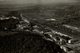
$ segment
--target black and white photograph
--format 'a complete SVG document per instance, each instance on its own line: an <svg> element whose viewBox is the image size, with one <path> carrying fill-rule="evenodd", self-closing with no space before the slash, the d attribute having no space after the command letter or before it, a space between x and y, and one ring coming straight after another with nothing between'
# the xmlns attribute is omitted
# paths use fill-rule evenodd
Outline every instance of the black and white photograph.
<svg viewBox="0 0 80 53"><path fill-rule="evenodd" d="M0 0L0 53L80 53L80 0Z"/></svg>

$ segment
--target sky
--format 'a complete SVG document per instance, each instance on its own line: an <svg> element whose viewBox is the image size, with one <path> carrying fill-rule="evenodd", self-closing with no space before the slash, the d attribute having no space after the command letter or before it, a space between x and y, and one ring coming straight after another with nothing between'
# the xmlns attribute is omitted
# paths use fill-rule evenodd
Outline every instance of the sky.
<svg viewBox="0 0 80 53"><path fill-rule="evenodd" d="M0 4L32 4L30 3L37 4L43 4L56 3L68 3L77 2L79 0L0 0Z"/></svg>

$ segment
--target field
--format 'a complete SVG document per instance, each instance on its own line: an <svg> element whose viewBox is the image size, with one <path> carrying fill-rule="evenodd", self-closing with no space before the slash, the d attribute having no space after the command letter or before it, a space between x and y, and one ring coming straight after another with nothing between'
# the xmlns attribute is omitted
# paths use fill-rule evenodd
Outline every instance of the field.
<svg viewBox="0 0 80 53"><path fill-rule="evenodd" d="M25 18L25 19L28 19L31 22L35 23L36 25L43 26L41 30L44 30L44 28L48 27L51 28L53 30L62 33L62 34L65 34L72 37L73 39L77 39L78 41L80 41L80 35L79 35L80 34L80 4L58 4L58 5L50 4L50 5L33 5L33 6L27 6L27 7L23 6L20 7L19 6L17 7L17 6L16 7L14 6L14 8L13 7L9 7L8 6L4 8L4 7L2 8L0 7L1 10L0 12L1 15L5 15L5 14L8 14L10 11L18 11L19 13L22 13ZM31 49L31 52L28 52L28 53L33 53L33 50L34 52L37 53L37 51L34 50L35 49L35 47L41 47L42 45L39 45L39 43L42 44L40 43L42 41L43 42L43 45L45 44L46 46L43 46L43 49L42 50L40 50L41 48L36 48L41 51L39 53L42 53L43 52L43 53L46 52L46 53L52 53L52 52L55 52L58 53L58 52L52 50L53 48L50 48L50 47L54 47L55 48L53 45L53 43L51 41L50 44L51 46L49 46L49 44L46 45L46 43L45 40L42 39L42 40L40 40L40 42L36 42L34 41L35 40L34 38L38 36L35 35L35 37L33 38L32 34L31 36L28 36L30 38L30 40L28 39L29 41L31 41L29 44L31 44L32 43L35 46L34 48L33 46L30 45L29 46L31 46L30 49ZM4 42L8 42L6 40L9 40L10 41L9 44L6 44L7 45L9 46L9 44L11 44L13 46L13 44L15 45L15 42L17 42L18 45L18 42L17 41L19 41L19 40L17 40L17 39L20 39L20 41L22 41L21 44L23 41L25 41L25 40L23 40L24 39L24 37L26 34L23 32L21 33L21 35L20 34L17 34L17 36L15 34L13 35L11 34L12 35L7 37L7 36L2 37L0 39L1 40L0 43L3 43L3 46L5 47L2 49L6 51L9 52L5 49L4 48L7 48L7 46L4 46L5 44ZM79 49L80 50L80 48L79 48L80 46L79 45L80 43L79 42L77 44L74 43L74 44L67 45L69 47L74 50L73 51L75 51L75 53L80 53ZM26 53L26 51L22 49L20 52L23 52L24 51L24 53ZM46 47L50 49L50 51L46 51L46 50L49 50L44 47ZM12 49L12 48L14 49L15 48L10 46L9 50L10 50L10 48ZM33 42L35 42L36 44L38 44L38 46L35 45ZM21 36L20 38L19 37L18 35L20 35ZM33 42L32 42L31 38L33 39ZM13 43L10 40L12 40L13 41ZM23 33L23 36L21 36L22 34ZM39 40L36 38L36 40ZM1 42L1 41L4 41L4 42ZM11 51L14 51L14 50L11 50ZM33 48L31 49L32 46ZM27 38L26 36L25 38ZM8 37L9 39L7 39ZM11 37L12 39L10 39ZM0 45L2 47L1 44ZM57 50L56 48L55 50ZM12 52L15 53L15 52ZM29 33L27 35L28 35ZM23 37L21 38L21 37ZM14 40L14 39L16 39ZM26 41L28 41L26 40ZM23 44L25 44L23 43ZM25 47L25 46L23 45ZM15 46L15 47L17 47ZM27 50L27 51L29 51ZM61 50L61 51L63 51ZM4 52L2 51L2 52ZM19 51L18 52L19 53ZM4 33L4 32L3 32ZM9 34L8 34L9 35ZM32 37L31 37L32 36ZM39 37L38 38L39 38ZM3 39L2 38L3 38ZM6 39L5 39L6 38ZM11 43L10 43L11 42ZM20 43L20 42L19 43ZM71 46L72 45L72 46ZM48 47L47 47L48 46ZM1 50L1 49L0 49ZM50 52L51 51L51 52ZM77 52L76 52L77 51ZM60 52L59 53L60 53ZM62 53L62 52L61 53Z"/></svg>
<svg viewBox="0 0 80 53"><path fill-rule="evenodd" d="M79 35L79 31L72 29L62 26L63 25L69 25L75 27L80 28L80 24L79 26L80 22L79 20L80 20L79 16L80 18L79 13L80 15L80 6L79 8L80 5L78 4L79 5L75 4L77 5L73 4L75 5L69 5L63 4L65 5L56 5L58 6L49 5L39 6L41 5L37 6L39 5L31 7L27 9L21 10L19 10L23 13L24 17L25 17L30 20L38 24L40 24L48 26L53 29L58 31L69 35L75 37L76 35L77 39ZM49 20L48 21L45 19L54 19L57 21L53 21ZM57 26L59 27L56 27ZM72 32L73 31L75 32Z"/></svg>

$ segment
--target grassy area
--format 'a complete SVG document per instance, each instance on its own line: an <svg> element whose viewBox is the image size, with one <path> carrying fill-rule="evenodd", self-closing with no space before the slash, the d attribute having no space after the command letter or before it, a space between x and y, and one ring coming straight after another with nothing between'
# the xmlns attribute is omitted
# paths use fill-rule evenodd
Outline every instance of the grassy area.
<svg viewBox="0 0 80 53"><path fill-rule="evenodd" d="M62 53L63 53L65 52L61 49L60 48L56 43L55 45L55 42L48 41L42 38L43 37L39 34L34 33L30 32L19 32L13 35L7 36L3 36L5 37L0 36L0 52L3 53L59 53L57 52Z"/></svg>

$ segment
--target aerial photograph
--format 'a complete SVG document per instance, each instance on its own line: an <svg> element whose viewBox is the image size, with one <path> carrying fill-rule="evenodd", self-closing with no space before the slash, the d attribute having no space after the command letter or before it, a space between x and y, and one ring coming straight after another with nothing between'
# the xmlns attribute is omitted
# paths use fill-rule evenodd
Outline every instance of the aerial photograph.
<svg viewBox="0 0 80 53"><path fill-rule="evenodd" d="M0 0L0 53L80 53L80 0Z"/></svg>

